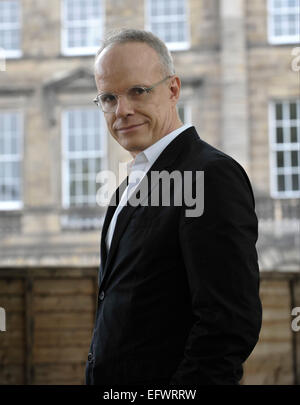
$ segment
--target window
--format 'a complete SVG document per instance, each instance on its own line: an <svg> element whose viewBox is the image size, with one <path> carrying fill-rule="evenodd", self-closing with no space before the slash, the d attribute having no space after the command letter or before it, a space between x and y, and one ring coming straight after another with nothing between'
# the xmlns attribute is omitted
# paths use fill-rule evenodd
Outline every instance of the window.
<svg viewBox="0 0 300 405"><path fill-rule="evenodd" d="M287 101L276 101L270 104L270 140L271 154L270 158L271 166L271 193L273 197L279 197L287 198L300 197L300 136L299 132L300 124L300 100L291 100Z"/></svg>
<svg viewBox="0 0 300 405"><path fill-rule="evenodd" d="M189 45L188 25L187 18L187 5L185 0L147 0L146 11L147 15L146 16L147 26L146 28L152 32L165 42L170 50L176 50L187 49Z"/></svg>
<svg viewBox="0 0 300 405"><path fill-rule="evenodd" d="M100 46L100 41L102 38L103 14L104 15L102 7L103 1L99 0L63 0L62 5L63 5L62 14L63 18L62 29L62 52L66 55L73 55L94 54Z"/></svg>
<svg viewBox="0 0 300 405"><path fill-rule="evenodd" d="M63 207L82 206L96 206L96 187L100 185L96 183L96 174L103 169L104 163L103 163L106 153L106 142L104 127L104 116L99 110L74 108L64 112L62 121L63 127L62 131L63 149L63 182L62 186L63 194Z"/></svg>
<svg viewBox="0 0 300 405"><path fill-rule="evenodd" d="M16 209L21 208L22 204L21 199L21 172L22 150L22 117L20 112L0 112L0 209Z"/></svg>
<svg viewBox="0 0 300 405"><path fill-rule="evenodd" d="M269 42L273 44L298 43L300 39L299 20L299 0L269 0L268 5L268 26Z"/></svg>
<svg viewBox="0 0 300 405"><path fill-rule="evenodd" d="M19 1L0 1L0 48L5 49L5 58L17 57L21 57L21 30L20 5Z"/></svg>

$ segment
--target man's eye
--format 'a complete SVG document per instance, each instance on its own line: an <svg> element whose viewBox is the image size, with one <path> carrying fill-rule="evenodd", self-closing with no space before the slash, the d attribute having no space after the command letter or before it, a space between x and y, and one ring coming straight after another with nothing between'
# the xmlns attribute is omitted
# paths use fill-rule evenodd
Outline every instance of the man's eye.
<svg viewBox="0 0 300 405"><path fill-rule="evenodd" d="M132 97L138 97L143 95L146 94L146 89L142 87L135 87L131 88L128 92L129 96Z"/></svg>
<svg viewBox="0 0 300 405"><path fill-rule="evenodd" d="M100 99L102 103L111 103L115 102L116 98L114 95L110 94L105 94L101 96Z"/></svg>

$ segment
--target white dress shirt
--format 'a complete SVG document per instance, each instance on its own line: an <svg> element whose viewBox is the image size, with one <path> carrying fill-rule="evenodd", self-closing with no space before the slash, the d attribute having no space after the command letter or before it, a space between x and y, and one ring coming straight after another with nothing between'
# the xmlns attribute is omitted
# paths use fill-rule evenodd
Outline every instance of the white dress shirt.
<svg viewBox="0 0 300 405"><path fill-rule="evenodd" d="M121 210L127 203L129 198L138 185L159 156L168 145L171 142L181 133L191 126L191 124L186 124L166 135L150 146L143 151L137 154L135 158L127 164L127 171L129 176L128 181L128 186L124 191L110 223L105 240L106 242L107 251L109 251L118 215Z"/></svg>

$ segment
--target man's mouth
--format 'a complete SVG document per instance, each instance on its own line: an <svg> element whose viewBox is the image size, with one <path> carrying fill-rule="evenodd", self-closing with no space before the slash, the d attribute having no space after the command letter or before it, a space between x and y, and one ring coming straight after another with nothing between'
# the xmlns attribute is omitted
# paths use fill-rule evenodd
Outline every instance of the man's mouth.
<svg viewBox="0 0 300 405"><path fill-rule="evenodd" d="M116 128L117 131L120 132L124 133L132 131L139 128L140 127L146 123L140 123L142 124L137 124L124 127Z"/></svg>

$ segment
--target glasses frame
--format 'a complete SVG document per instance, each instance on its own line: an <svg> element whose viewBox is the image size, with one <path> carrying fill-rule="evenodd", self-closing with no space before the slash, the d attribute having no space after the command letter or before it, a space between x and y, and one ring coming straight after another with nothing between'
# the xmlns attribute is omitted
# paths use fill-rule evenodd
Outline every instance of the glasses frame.
<svg viewBox="0 0 300 405"><path fill-rule="evenodd" d="M99 93L93 100L94 103L105 113L114 113L115 111L116 110L110 111L104 111L101 104L100 99L101 96L105 94L114 96L118 100L119 97L125 94L126 94L126 92L132 88L140 88L142 89L148 94L156 87L164 82L168 79L174 76L172 75L168 75L163 79L156 83L148 87L136 85L136 86L129 87L123 94L112 93L108 93L102 92L104 93ZM116 103L116 107L117 109L117 105Z"/></svg>

